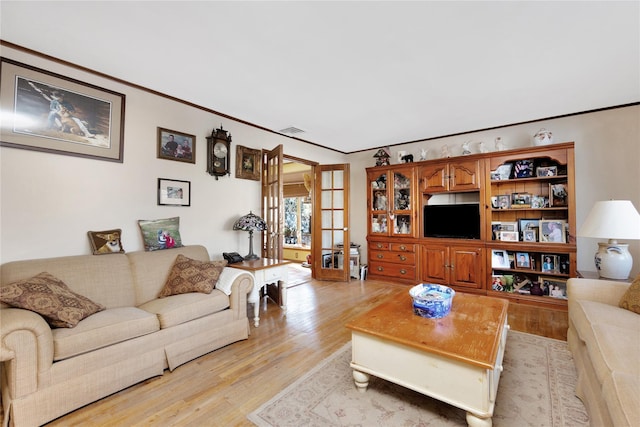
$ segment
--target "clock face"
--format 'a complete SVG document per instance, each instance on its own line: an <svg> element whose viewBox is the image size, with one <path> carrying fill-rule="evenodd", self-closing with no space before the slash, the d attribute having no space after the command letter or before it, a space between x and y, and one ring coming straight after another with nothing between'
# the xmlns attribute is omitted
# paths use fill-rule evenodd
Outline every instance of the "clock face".
<svg viewBox="0 0 640 427"><path fill-rule="evenodd" d="M221 158L226 157L227 153L227 148L225 144L220 142L219 142L214 145L214 148L213 152L215 156L216 157Z"/></svg>

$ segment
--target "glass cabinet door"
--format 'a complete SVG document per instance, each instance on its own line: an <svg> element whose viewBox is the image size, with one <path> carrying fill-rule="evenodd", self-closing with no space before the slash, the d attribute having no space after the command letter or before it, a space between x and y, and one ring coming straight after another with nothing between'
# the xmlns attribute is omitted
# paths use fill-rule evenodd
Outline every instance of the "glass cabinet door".
<svg viewBox="0 0 640 427"><path fill-rule="evenodd" d="M387 173L382 173L370 180L370 198L371 202L370 233L388 235L388 212L390 208L387 185Z"/></svg>
<svg viewBox="0 0 640 427"><path fill-rule="evenodd" d="M412 195L411 180L410 176L400 173L393 173L393 192L391 212L390 216L393 223L391 233L395 235L413 235L413 228L411 211L413 200L411 200Z"/></svg>

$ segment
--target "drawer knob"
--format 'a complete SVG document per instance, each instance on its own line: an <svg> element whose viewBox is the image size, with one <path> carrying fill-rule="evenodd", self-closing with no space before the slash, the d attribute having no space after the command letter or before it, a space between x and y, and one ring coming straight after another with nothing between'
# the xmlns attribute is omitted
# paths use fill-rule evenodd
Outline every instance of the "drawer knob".
<svg viewBox="0 0 640 427"><path fill-rule="evenodd" d="M378 266L377 269L377 271L384 271L384 268L380 266Z"/></svg>
<svg viewBox="0 0 640 427"><path fill-rule="evenodd" d="M404 269L401 269L400 272L400 274L404 275L408 272Z"/></svg>
<svg viewBox="0 0 640 427"><path fill-rule="evenodd" d="M381 254L377 254L377 258L380 259L384 258L385 257Z"/></svg>
<svg viewBox="0 0 640 427"><path fill-rule="evenodd" d="M404 245L400 245L399 249L403 251L407 250L406 249L406 246Z"/></svg>
<svg viewBox="0 0 640 427"><path fill-rule="evenodd" d="M400 260L402 261L406 261L407 258L405 256L401 255L399 255Z"/></svg>
<svg viewBox="0 0 640 427"><path fill-rule="evenodd" d="M383 245L379 243L377 243L377 248L379 248L379 249L383 247Z"/></svg>

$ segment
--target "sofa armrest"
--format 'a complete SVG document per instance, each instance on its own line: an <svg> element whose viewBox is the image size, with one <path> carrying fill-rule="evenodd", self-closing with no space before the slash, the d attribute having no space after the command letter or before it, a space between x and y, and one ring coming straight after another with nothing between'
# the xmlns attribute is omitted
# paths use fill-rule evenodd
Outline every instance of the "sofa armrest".
<svg viewBox="0 0 640 427"><path fill-rule="evenodd" d="M44 376L52 368L54 347L52 332L50 327L42 317L36 313L28 310L14 308L0 309L0 337L1 353L4 372L11 396L17 398L35 392L38 388L38 380Z"/></svg>
<svg viewBox="0 0 640 427"><path fill-rule="evenodd" d="M230 307L236 314L237 318L247 317L247 303L248 295L254 287L254 280L251 274L243 272L235 278L231 286L231 293L229 297L230 301Z"/></svg>
<svg viewBox="0 0 640 427"><path fill-rule="evenodd" d="M567 282L567 293L569 301L578 300L586 300L604 303L611 305L618 306L620 300L630 285L630 283L608 280L591 279L581 278L570 278Z"/></svg>

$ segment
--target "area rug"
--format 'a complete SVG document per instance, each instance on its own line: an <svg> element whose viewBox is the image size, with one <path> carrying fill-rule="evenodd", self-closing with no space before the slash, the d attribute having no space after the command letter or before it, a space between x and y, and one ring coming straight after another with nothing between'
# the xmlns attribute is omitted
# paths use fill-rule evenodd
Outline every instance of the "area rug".
<svg viewBox="0 0 640 427"><path fill-rule="evenodd" d="M356 391L350 366L352 344L348 343L343 347L248 416L249 420L261 427L302 426L466 426L466 413L462 410L381 379L372 376L366 393ZM589 425L589 419L582 402L573 394L577 377L572 357L565 342L523 333L511 331L508 336L503 364L504 368L499 385L493 420L493 425L499 427L546 426L555 427L577 427Z"/></svg>

